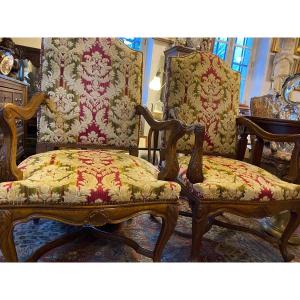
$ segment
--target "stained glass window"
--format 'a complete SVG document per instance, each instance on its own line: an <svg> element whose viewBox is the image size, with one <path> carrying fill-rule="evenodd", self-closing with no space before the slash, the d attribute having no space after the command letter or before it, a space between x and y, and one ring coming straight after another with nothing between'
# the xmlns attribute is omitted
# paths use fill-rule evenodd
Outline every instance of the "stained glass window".
<svg viewBox="0 0 300 300"><path fill-rule="evenodd" d="M142 48L142 38L120 38L120 40L121 40L127 45L131 48L135 50L141 50Z"/></svg>

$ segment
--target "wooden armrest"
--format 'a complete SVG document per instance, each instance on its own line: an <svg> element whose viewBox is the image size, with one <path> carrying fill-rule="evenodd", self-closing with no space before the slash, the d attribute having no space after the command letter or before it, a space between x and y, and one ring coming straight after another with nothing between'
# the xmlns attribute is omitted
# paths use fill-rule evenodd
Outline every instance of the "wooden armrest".
<svg viewBox="0 0 300 300"><path fill-rule="evenodd" d="M254 117L252 116L248 116L244 117L240 117L236 119L237 124L243 128L239 138L237 150L237 158L241 160L244 158L248 134L255 135L256 137L255 143L251 153L251 162L256 165L259 166L261 162L262 154L265 140L277 142L287 142L295 144L291 159L289 172L287 177L285 179L290 182L300 183L300 121L278 119Z"/></svg>
<svg viewBox="0 0 300 300"><path fill-rule="evenodd" d="M5 104L0 110L0 126L3 132L4 136L4 143L3 145L5 157L4 162L4 178L1 178L1 181L8 180L21 180L23 177L23 173L17 167L16 161L17 145L17 140L16 119L28 120L33 117L36 113L40 105L44 102L46 102L47 96L43 93L38 93L33 96L31 100L27 105L22 107L9 103Z"/></svg>
<svg viewBox="0 0 300 300"><path fill-rule="evenodd" d="M146 121L149 125L151 130L159 131L164 130L170 130L170 133L165 151L165 155L166 159L165 162L165 166L161 170L158 176L159 179L164 180L176 180L179 170L179 164L177 158L176 144L179 139L184 135L186 130L186 126L179 121L175 120L158 121L153 118L149 109L139 105L135 107L138 115L142 115ZM151 148L151 141L148 141L148 153Z"/></svg>
<svg viewBox="0 0 300 300"><path fill-rule="evenodd" d="M243 117L239 117L236 119L237 125L241 125L247 127L249 134L258 136L259 138L270 141L279 142L296 142L300 137L300 122L298 121L277 119L265 118L256 117L248 116Z"/></svg>

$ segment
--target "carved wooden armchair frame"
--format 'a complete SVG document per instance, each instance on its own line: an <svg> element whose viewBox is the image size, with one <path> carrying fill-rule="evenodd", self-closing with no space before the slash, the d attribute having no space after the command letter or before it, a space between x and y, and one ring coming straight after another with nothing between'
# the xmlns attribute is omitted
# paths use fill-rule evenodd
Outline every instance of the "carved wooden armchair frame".
<svg viewBox="0 0 300 300"><path fill-rule="evenodd" d="M15 225L36 218L44 218L58 221L68 224L81 226L81 230L75 233L69 234L43 246L28 258L28 261L36 261L45 253L52 249L72 240L82 234L91 233L97 236L121 241L133 248L139 253L151 258L155 261L160 261L163 249L173 231L176 224L178 213L178 195L167 199L160 198L155 201L145 201L110 203L103 205L96 203L89 204L73 203L54 203L50 202L42 203L29 202L13 203L0 203L0 248L7 261L18 261L16 250L13 238L13 229ZM23 180L23 172L16 164L17 141L16 124L16 119L28 120L43 109L47 109L51 112L55 112L52 99L45 93L37 93L25 107L20 107L13 104L5 104L0 111L0 125L4 135L4 141L3 150L6 157L5 178L1 180L13 184ZM105 231L97 227L108 223L113 224L121 223L138 215L147 213L162 218L162 227L154 251L146 250L129 238ZM156 130L170 130L170 135L167 148L167 162L165 168L158 173L158 180L170 181L176 178L179 168L176 156L176 141L184 134L185 128L180 122L175 120L163 121L155 121L148 109L136 103L135 108L135 114L139 120L142 115L152 128ZM138 156L138 147L119 147L95 145L71 144L72 148L81 148L118 149L129 150L129 154ZM65 144L44 144L44 150L65 147ZM112 41L119 47L124 47L123 51L135 52L118 41Z"/></svg>
<svg viewBox="0 0 300 300"><path fill-rule="evenodd" d="M264 140L280 142L290 142L296 144L293 154L291 168L289 174L290 181L296 182L300 172L299 164L300 136L299 125L295 122L287 122L280 120L251 117L238 117L239 89L239 74L234 71L216 56L210 53L199 52L182 57L172 57L167 77L167 99L165 115L189 124L194 123L194 138L186 136L177 143L178 151L192 156L184 161L179 158L180 167L185 170L186 176L181 170L178 179L182 189L182 195L188 198L192 212L180 212L183 215L192 217L192 243L191 258L194 262L200 259L200 253L202 237L213 225L249 232L263 238L272 243L277 243L284 260L289 261L293 257L287 253L287 243L289 238L300 223L300 201L299 186L287 183L288 187L295 191L295 195L285 200L267 201L240 200L237 195L222 199L223 192L210 196L210 188L200 190L201 192L195 193L197 184L205 184L206 176L204 171L205 163L218 161L219 157L224 157L227 164L243 161L247 145L247 139L250 134L255 136L255 143L250 158L252 165L259 166L261 159ZM221 112L225 115L232 112L236 113L227 117L237 120L231 128L232 132L224 131L223 136L229 135L222 143L210 148L209 142L215 137L207 132L205 121L199 116L192 112L193 120L185 120L186 111L181 111L183 98L185 104L201 98L208 102L207 106L212 105L207 99L213 99L221 94L212 92L207 96L204 91L210 92L214 87L210 91L206 85L203 89L199 88L203 84L200 78L209 83L211 88L215 83L215 91L219 91L223 83L229 88L222 94L228 104L232 101L228 108L222 106ZM275 215L287 209L290 213L290 220L280 240L274 239L262 232L236 225L223 222L216 217L224 212L232 213L244 217L262 218ZM263 172L262 176L274 176L258 168L251 167L254 171ZM229 148L225 142L231 141L230 151L226 154L225 147ZM251 166L243 162L242 166L246 168ZM212 113L211 119L215 111L219 111L217 107ZM188 161L188 167L182 163ZM219 147L218 151L213 150ZM212 71L216 68L216 73ZM217 130L216 135L220 134Z"/></svg>

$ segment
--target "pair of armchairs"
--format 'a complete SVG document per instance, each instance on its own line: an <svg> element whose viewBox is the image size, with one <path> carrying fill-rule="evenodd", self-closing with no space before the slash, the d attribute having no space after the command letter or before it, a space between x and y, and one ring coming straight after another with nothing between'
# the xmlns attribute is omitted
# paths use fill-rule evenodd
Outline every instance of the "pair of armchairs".
<svg viewBox="0 0 300 300"><path fill-rule="evenodd" d="M148 110L141 106L141 96L143 65L142 53L131 49L117 39L103 38L48 38L43 40L42 53L42 93L36 94L24 108L10 103L2 106L0 112L0 125L4 135L3 152L6 156L5 175L0 184L0 248L7 261L18 261L12 230L16 224L37 218L45 218L79 226L80 230L74 234L65 236L42 247L29 257L27 261L35 261L46 252L75 238L80 234L92 233L98 236L123 241L137 251L159 262L164 247L175 227L178 213L179 184L173 181L176 177L179 169L176 154L176 140L184 134L185 128L180 122L174 120L159 122L154 120ZM141 214L151 214L162 218L162 228L154 251L146 250L128 238L104 230L101 226L107 223L114 224L123 222ZM168 130L170 134L167 150L168 157L166 167L159 172L154 166L138 157L138 148L140 115L144 118L154 130ZM27 120L37 114L38 123L38 154L29 157L17 166L16 161L17 142L16 119Z"/></svg>
<svg viewBox="0 0 300 300"><path fill-rule="evenodd" d="M175 118L187 124L193 124L195 135L186 135L177 142L177 150L183 154L179 156L180 171L177 180L182 188L182 193L189 201L192 212L181 212L184 216L192 216L192 245L191 258L195 261L200 260L201 241L203 236L213 224L234 229L250 232L273 242L272 238L260 232L238 225L223 223L217 216L225 212L236 214L244 217L261 218L274 215L286 210L290 213L290 219L281 238L277 241L284 260L288 261L293 258L288 254L286 246L289 238L300 222L300 186L292 183L286 182L259 167L262 155L264 140L296 143L292 158L294 167L290 169L289 178L299 178L299 159L300 133L293 127L287 127L284 121L250 116L241 118L238 114L239 102L240 74L234 71L223 61L213 54L206 52L195 52L186 56L170 58L169 66L166 77L165 117L168 119ZM253 148L251 152L251 163L243 162L249 134L255 136ZM162 160L167 156L162 150Z"/></svg>

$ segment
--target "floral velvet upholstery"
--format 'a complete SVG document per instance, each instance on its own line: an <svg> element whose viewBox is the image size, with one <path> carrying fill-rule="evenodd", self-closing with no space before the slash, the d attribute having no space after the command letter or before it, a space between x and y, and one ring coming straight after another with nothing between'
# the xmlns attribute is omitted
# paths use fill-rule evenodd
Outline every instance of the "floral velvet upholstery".
<svg viewBox="0 0 300 300"><path fill-rule="evenodd" d="M196 52L189 55L181 57L172 57L167 75L167 81L166 106L167 115L173 110L176 114L178 119L187 124L199 123L204 124L206 128L204 144L204 151L207 153L216 153L230 155L235 153L236 131L236 126L235 119L238 114L239 98L239 90L240 74L234 71L224 62L219 57L208 52ZM179 150L190 150L194 143L194 136L184 136L177 144Z"/></svg>
<svg viewBox="0 0 300 300"><path fill-rule="evenodd" d="M188 180L186 174L190 156L183 156L179 157L180 171L178 179L196 196L202 200L241 201L252 201L256 202L269 201L273 201L294 200L300 197L300 185L285 182L268 172L258 167L245 162L219 156L209 156L204 155L203 160L203 169L204 181L201 183L191 184Z"/></svg>
<svg viewBox="0 0 300 300"><path fill-rule="evenodd" d="M42 49L42 72L41 89L48 94L51 101L49 106L42 106L38 119L38 143L68 144L72 143L81 144L111 145L119 147L138 146L138 135L139 119L135 112L135 106L141 103L142 73L143 67L142 53L131 49L117 39L107 38L44 38Z"/></svg>
<svg viewBox="0 0 300 300"><path fill-rule="evenodd" d="M9 204L20 205L37 203L46 205L50 203L63 204L100 205L122 203L129 203L152 201L175 201L179 198L180 187L177 183L157 180L158 170L152 165L144 160L119 151L85 150L57 150L38 154L32 156L23 161L19 166L23 173L23 180L11 182L6 182L0 183L0 206L4 204Z"/></svg>

